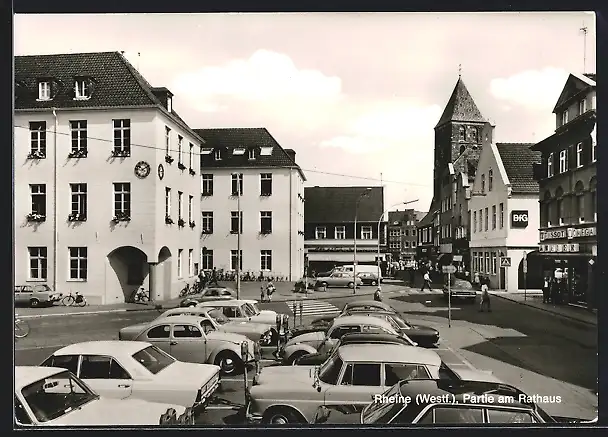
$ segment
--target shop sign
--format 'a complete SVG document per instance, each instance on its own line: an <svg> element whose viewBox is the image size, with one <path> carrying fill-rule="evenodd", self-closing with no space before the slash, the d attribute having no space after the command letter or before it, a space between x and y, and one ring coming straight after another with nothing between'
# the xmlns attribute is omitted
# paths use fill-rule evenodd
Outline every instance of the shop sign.
<svg viewBox="0 0 608 437"><path fill-rule="evenodd" d="M542 241L554 239L567 238L567 230L565 229L560 229L558 230L541 231L540 234L540 241Z"/></svg>
<svg viewBox="0 0 608 437"><path fill-rule="evenodd" d="M511 228L527 228L529 219L528 214L528 210L515 210L511 212Z"/></svg>
<svg viewBox="0 0 608 437"><path fill-rule="evenodd" d="M568 228L567 231L567 238L569 239L585 237L592 237L597 235L595 227L588 227L586 228Z"/></svg>
<svg viewBox="0 0 608 437"><path fill-rule="evenodd" d="M575 253L580 251L580 246L578 243L570 244L543 244L539 245L539 252L544 253Z"/></svg>

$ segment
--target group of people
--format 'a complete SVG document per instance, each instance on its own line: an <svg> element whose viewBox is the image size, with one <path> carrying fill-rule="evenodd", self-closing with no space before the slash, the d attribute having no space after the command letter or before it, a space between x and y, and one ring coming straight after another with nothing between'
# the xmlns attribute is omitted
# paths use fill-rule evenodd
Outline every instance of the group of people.
<svg viewBox="0 0 608 437"><path fill-rule="evenodd" d="M562 278L558 278L550 276L545 276L543 284L543 303L563 304L563 300L562 298L563 294L567 292L567 279Z"/></svg>

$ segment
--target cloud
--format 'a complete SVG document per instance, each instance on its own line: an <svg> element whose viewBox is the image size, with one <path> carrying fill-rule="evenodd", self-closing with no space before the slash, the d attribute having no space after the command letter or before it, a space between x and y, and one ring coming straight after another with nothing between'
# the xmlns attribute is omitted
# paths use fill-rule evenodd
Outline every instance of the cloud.
<svg viewBox="0 0 608 437"><path fill-rule="evenodd" d="M419 106L411 104L391 104L378 105L356 118L348 124L345 130L345 134L325 140L319 144L323 147L332 147L344 149L356 153L368 153L390 148L398 147L403 150L407 148L415 148L423 144L432 143L433 135L433 128L441 114L441 109L438 105L426 106Z"/></svg>
<svg viewBox="0 0 608 437"><path fill-rule="evenodd" d="M534 109L545 110L552 109L556 102L568 76L568 72L558 68L548 67L541 70L527 70L516 74L507 78L495 78L490 83L490 93L497 99Z"/></svg>

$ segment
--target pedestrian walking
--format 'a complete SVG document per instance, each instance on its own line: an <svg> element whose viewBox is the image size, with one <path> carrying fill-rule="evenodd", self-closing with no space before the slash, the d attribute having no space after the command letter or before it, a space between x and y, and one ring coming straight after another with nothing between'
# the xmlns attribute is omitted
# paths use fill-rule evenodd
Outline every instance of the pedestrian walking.
<svg viewBox="0 0 608 437"><path fill-rule="evenodd" d="M378 286L374 294L374 300L380 302L382 302L382 293L381 288L382 287Z"/></svg>
<svg viewBox="0 0 608 437"><path fill-rule="evenodd" d="M488 290L487 280L484 280L481 286L481 299L479 311L482 312L484 311L484 306L487 307L488 312L492 312L491 308L490 297Z"/></svg>
<svg viewBox="0 0 608 437"><path fill-rule="evenodd" d="M277 290L271 281L269 281L266 287L266 289L267 301L270 302L272 301L272 294Z"/></svg>
<svg viewBox="0 0 608 437"><path fill-rule="evenodd" d="M543 303L549 303L550 301L550 282L549 277L545 276L542 290L543 294Z"/></svg>
<svg viewBox="0 0 608 437"><path fill-rule="evenodd" d="M211 278L209 282L209 285L212 285L219 286L217 276L217 272L215 267L212 269Z"/></svg>
<svg viewBox="0 0 608 437"><path fill-rule="evenodd" d="M430 276L428 271L427 270L424 274L423 278L423 282L422 286L421 291L424 291L426 285L427 288L428 286L429 291L432 291L432 288Z"/></svg>
<svg viewBox="0 0 608 437"><path fill-rule="evenodd" d="M260 302L264 303L265 301L265 290L263 284L260 288Z"/></svg>

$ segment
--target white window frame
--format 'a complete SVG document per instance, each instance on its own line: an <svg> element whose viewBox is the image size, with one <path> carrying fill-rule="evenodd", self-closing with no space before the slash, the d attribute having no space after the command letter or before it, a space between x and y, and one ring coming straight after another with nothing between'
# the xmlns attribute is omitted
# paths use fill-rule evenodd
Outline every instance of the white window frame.
<svg viewBox="0 0 608 437"><path fill-rule="evenodd" d="M171 130L172 129L167 126L165 126L165 148L166 156L171 156Z"/></svg>
<svg viewBox="0 0 608 437"><path fill-rule="evenodd" d="M547 164L547 177L553 177L554 175L554 170L553 166L554 156L553 152L548 155Z"/></svg>
<svg viewBox="0 0 608 437"><path fill-rule="evenodd" d="M167 187L165 187L165 213L166 217L171 217L171 188Z"/></svg>
<svg viewBox="0 0 608 437"><path fill-rule="evenodd" d="M191 277L193 276L194 266L193 260L194 262L193 255L193 249L189 249L188 252L188 276Z"/></svg>
<svg viewBox="0 0 608 437"><path fill-rule="evenodd" d="M46 154L46 122L42 121L43 122L30 122L30 153L36 152Z"/></svg>
<svg viewBox="0 0 608 437"><path fill-rule="evenodd" d="M183 137L180 135L178 135L178 164L183 164Z"/></svg>
<svg viewBox="0 0 608 437"><path fill-rule="evenodd" d="M583 143L581 142L579 142L576 147L576 164L577 168L579 168L583 166Z"/></svg>
<svg viewBox="0 0 608 437"><path fill-rule="evenodd" d="M260 211L260 233L272 233L273 224L272 219L272 211ZM264 226L265 221L269 221L269 227L268 232L264 232Z"/></svg>
<svg viewBox="0 0 608 437"><path fill-rule="evenodd" d="M213 211L202 211L201 216L201 229L203 233L208 234L212 234L213 232L213 225L214 215Z"/></svg>
<svg viewBox="0 0 608 437"><path fill-rule="evenodd" d="M230 233L231 233L238 234L236 233L242 234L243 232L243 211L231 211L230 224ZM233 220L234 220L239 217L240 214L239 226L238 232L233 231Z"/></svg>
<svg viewBox="0 0 608 437"><path fill-rule="evenodd" d="M220 160L222 159L221 154L221 149L215 149L214 154L214 159L216 160Z"/></svg>
<svg viewBox="0 0 608 437"><path fill-rule="evenodd" d="M119 213L125 214L130 217L132 212L131 208L132 198L131 182L113 182L113 209L115 218ZM116 208L118 203L120 204L120 208Z"/></svg>
<svg viewBox="0 0 608 437"><path fill-rule="evenodd" d="M498 257L497 257L495 252L491 252L490 254L491 274L492 275L496 275L497 273L497 261Z"/></svg>
<svg viewBox="0 0 608 437"><path fill-rule="evenodd" d="M114 150L114 151L119 152L130 152L131 148L131 130L130 119L113 119Z"/></svg>
<svg viewBox="0 0 608 437"><path fill-rule="evenodd" d="M70 200L71 198L70 206L70 210L71 214L80 215L86 217L87 213L87 183L70 183Z"/></svg>
<svg viewBox="0 0 608 437"><path fill-rule="evenodd" d="M73 282L78 281L83 282L87 281L88 273L88 251L87 247L68 247L68 281ZM72 261L76 261L77 268L72 270ZM73 276L73 270L76 272L76 276ZM84 271L84 277L82 277L83 269Z"/></svg>
<svg viewBox="0 0 608 437"><path fill-rule="evenodd" d="M363 240L369 240L373 239L373 230L372 226L362 226L361 229L361 237L359 237Z"/></svg>
<svg viewBox="0 0 608 437"><path fill-rule="evenodd" d="M182 267L183 261L183 249L178 249L177 262L177 278L179 279L183 278L183 265Z"/></svg>
<svg viewBox="0 0 608 437"><path fill-rule="evenodd" d="M596 142L594 137L592 135L591 148L591 162L595 162L597 161L596 148L597 142Z"/></svg>
<svg viewBox="0 0 608 437"><path fill-rule="evenodd" d="M272 173L261 173L260 176L260 196L270 196L272 195L273 187ZM264 186L265 184L269 184L270 188L268 192L264 192Z"/></svg>
<svg viewBox="0 0 608 437"><path fill-rule="evenodd" d="M242 196L243 194L243 184L244 184L243 180L244 176L243 173L232 173L231 176L231 195L234 196Z"/></svg>
<svg viewBox="0 0 608 437"><path fill-rule="evenodd" d="M334 238L337 240L344 240L346 237L346 231L345 226L341 226L336 226L334 230Z"/></svg>
<svg viewBox="0 0 608 437"><path fill-rule="evenodd" d="M28 281L46 281L48 277L48 251L47 247L41 246L34 247L28 247ZM35 275L31 274L35 271Z"/></svg>
<svg viewBox="0 0 608 437"><path fill-rule="evenodd" d="M324 226L317 226L315 229L315 239L326 239L327 232L327 228Z"/></svg>
<svg viewBox="0 0 608 437"><path fill-rule="evenodd" d="M239 269L237 270L242 271L243 257L242 250L240 250L240 254L237 250L230 250L230 270L234 271L235 270L236 270L235 266L236 266L238 262Z"/></svg>
<svg viewBox="0 0 608 437"><path fill-rule="evenodd" d="M562 117L561 122L562 120L562 126L568 123L569 121L569 115L568 110L566 110L562 112Z"/></svg>
<svg viewBox="0 0 608 437"><path fill-rule="evenodd" d="M193 153L194 145L191 143L189 143L189 170L194 170L193 165Z"/></svg>
<svg viewBox="0 0 608 437"><path fill-rule="evenodd" d="M30 184L31 214L39 214L46 217L47 210L46 206L47 200L46 184ZM37 210L40 208L34 207L35 205L42 206L43 214ZM37 200L40 199L40 202Z"/></svg>
<svg viewBox="0 0 608 437"><path fill-rule="evenodd" d="M497 209L496 205L492 205L492 230L495 230L497 227Z"/></svg>
<svg viewBox="0 0 608 437"><path fill-rule="evenodd" d="M504 227L504 203L500 203L499 206L499 225L500 229L503 229Z"/></svg>
<svg viewBox="0 0 608 437"><path fill-rule="evenodd" d="M190 195L188 197L188 222L189 224L193 222L193 204L194 196Z"/></svg>
<svg viewBox="0 0 608 437"><path fill-rule="evenodd" d="M255 150L254 148L250 148L248 151L248 160L255 160Z"/></svg>
<svg viewBox="0 0 608 437"><path fill-rule="evenodd" d="M561 151L560 150L559 159L559 172L560 174L565 173L568 169L567 155L568 151L569 150L565 149Z"/></svg>
<svg viewBox="0 0 608 437"><path fill-rule="evenodd" d="M408 247L409 249L409 241L404 241L404 245L403 247L407 249Z"/></svg>
<svg viewBox="0 0 608 437"><path fill-rule="evenodd" d="M487 232L489 228L489 208L487 207L485 207L484 212L484 231Z"/></svg>
<svg viewBox="0 0 608 437"><path fill-rule="evenodd" d="M490 169L488 172L488 190L490 193L493 189L493 170Z"/></svg>
<svg viewBox="0 0 608 437"><path fill-rule="evenodd" d="M414 248L417 246L417 245L416 241L411 241L411 247Z"/></svg>
<svg viewBox="0 0 608 437"><path fill-rule="evenodd" d="M581 115L587 112L587 102L585 98L579 101L579 115Z"/></svg>
<svg viewBox="0 0 608 437"><path fill-rule="evenodd" d="M85 79L80 79L75 81L74 87L75 95L74 100L86 100L90 99L91 95L90 82Z"/></svg>
<svg viewBox="0 0 608 437"><path fill-rule="evenodd" d="M52 99L52 93L51 82L49 81L40 81L38 84L38 100L41 101L47 101Z"/></svg>
<svg viewBox="0 0 608 437"><path fill-rule="evenodd" d="M268 272L272 271L272 250L261 250L260 253L260 270Z"/></svg>
<svg viewBox="0 0 608 437"><path fill-rule="evenodd" d="M172 113L172 98L171 96L167 96L167 111L170 113Z"/></svg>
<svg viewBox="0 0 608 437"><path fill-rule="evenodd" d="M69 120L70 127L71 141L71 152L87 151L87 120Z"/></svg>
<svg viewBox="0 0 608 437"><path fill-rule="evenodd" d="M213 250L208 249L206 250L201 249L201 269L204 270L212 270L214 266L213 258L214 256Z"/></svg>
<svg viewBox="0 0 608 437"><path fill-rule="evenodd" d="M178 219L183 219L183 193L182 191L178 191Z"/></svg>
<svg viewBox="0 0 608 437"><path fill-rule="evenodd" d="M213 174L202 174L201 177L201 192L203 196L212 196L213 194L213 185L214 179Z"/></svg>

